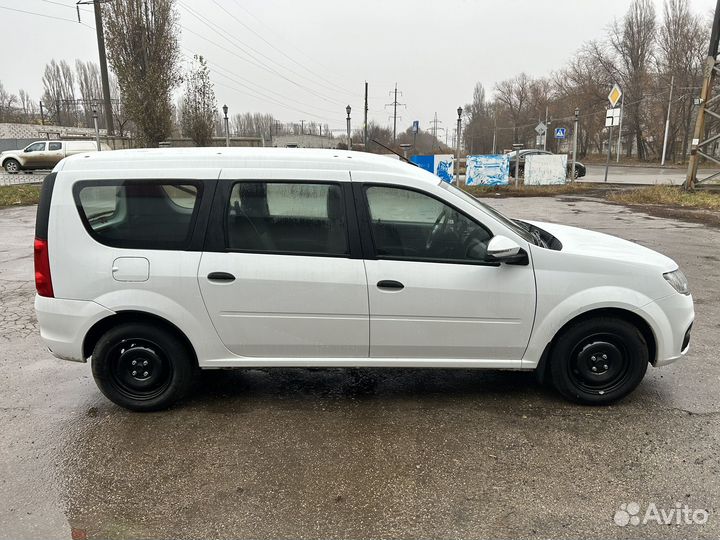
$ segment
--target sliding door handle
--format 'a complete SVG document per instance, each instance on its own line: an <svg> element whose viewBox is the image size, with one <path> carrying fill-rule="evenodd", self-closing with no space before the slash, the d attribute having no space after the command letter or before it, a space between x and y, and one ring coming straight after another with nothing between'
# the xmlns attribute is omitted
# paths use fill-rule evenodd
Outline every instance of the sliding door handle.
<svg viewBox="0 0 720 540"><path fill-rule="evenodd" d="M235 280L235 276L229 273L225 272L213 272L207 275L207 279L211 281L230 282Z"/></svg>
<svg viewBox="0 0 720 540"><path fill-rule="evenodd" d="M401 282L393 280L382 280L377 283L377 287L381 289L392 290L400 290L404 288L404 286Z"/></svg>

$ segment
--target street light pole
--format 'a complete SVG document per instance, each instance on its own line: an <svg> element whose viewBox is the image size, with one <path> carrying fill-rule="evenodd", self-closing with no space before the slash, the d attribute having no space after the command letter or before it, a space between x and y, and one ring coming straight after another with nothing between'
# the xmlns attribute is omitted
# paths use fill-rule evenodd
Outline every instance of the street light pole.
<svg viewBox="0 0 720 540"><path fill-rule="evenodd" d="M669 126L674 84L674 76L671 76L670 92L668 104L666 121L664 134L663 147L662 153L661 166L665 166L666 151L669 132Z"/></svg>
<svg viewBox="0 0 720 540"><path fill-rule="evenodd" d="M576 169L577 145L578 135L579 113L579 108L576 108L574 112L574 118L573 141L572 168L571 169L571 181L575 181Z"/></svg>
<svg viewBox="0 0 720 540"><path fill-rule="evenodd" d="M348 150L352 150L351 130L351 106L347 105L346 109L347 117L347 140L348 138L347 148Z"/></svg>
<svg viewBox="0 0 720 540"><path fill-rule="evenodd" d="M226 147L230 147L229 132L229 126L228 111L228 107L225 103L222 108L224 114L224 118L226 137Z"/></svg>
<svg viewBox="0 0 720 540"><path fill-rule="evenodd" d="M93 108L93 118L95 131L97 151L101 151L100 137L99 134L98 121L97 110Z"/></svg>
<svg viewBox="0 0 720 540"><path fill-rule="evenodd" d="M456 187L460 188L460 160L461 138L461 118L463 110L462 107L458 107L457 111L458 117L457 122L456 145L456 152L455 175L455 181Z"/></svg>

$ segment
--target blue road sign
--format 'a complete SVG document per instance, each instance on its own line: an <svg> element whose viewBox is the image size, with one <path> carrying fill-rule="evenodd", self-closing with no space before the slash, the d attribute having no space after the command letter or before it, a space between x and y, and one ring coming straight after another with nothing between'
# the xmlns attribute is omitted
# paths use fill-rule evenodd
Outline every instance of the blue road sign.
<svg viewBox="0 0 720 540"><path fill-rule="evenodd" d="M566 128L555 128L554 137L557 139L565 139L566 137Z"/></svg>

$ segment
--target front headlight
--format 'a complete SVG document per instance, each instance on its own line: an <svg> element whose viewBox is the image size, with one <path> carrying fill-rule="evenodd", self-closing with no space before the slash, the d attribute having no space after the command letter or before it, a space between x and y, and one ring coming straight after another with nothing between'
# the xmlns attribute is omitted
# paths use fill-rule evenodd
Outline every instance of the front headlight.
<svg viewBox="0 0 720 540"><path fill-rule="evenodd" d="M680 269L671 272L663 273L663 276L668 283L679 293L686 295L690 294L689 293L689 287L688 282L686 277Z"/></svg>

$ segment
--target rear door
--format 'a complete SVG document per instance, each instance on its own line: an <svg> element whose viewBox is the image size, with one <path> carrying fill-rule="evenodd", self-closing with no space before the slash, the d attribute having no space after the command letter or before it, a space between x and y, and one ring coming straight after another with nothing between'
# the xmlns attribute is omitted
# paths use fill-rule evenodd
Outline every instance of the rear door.
<svg viewBox="0 0 720 540"><path fill-rule="evenodd" d="M348 174L339 180L338 173L316 172L311 179L300 174L288 174L267 180L267 171L224 170L218 188L198 275L201 291L209 314L222 341L231 352L245 357L291 358L328 358L367 357L369 346L369 320L367 286Z"/></svg>

